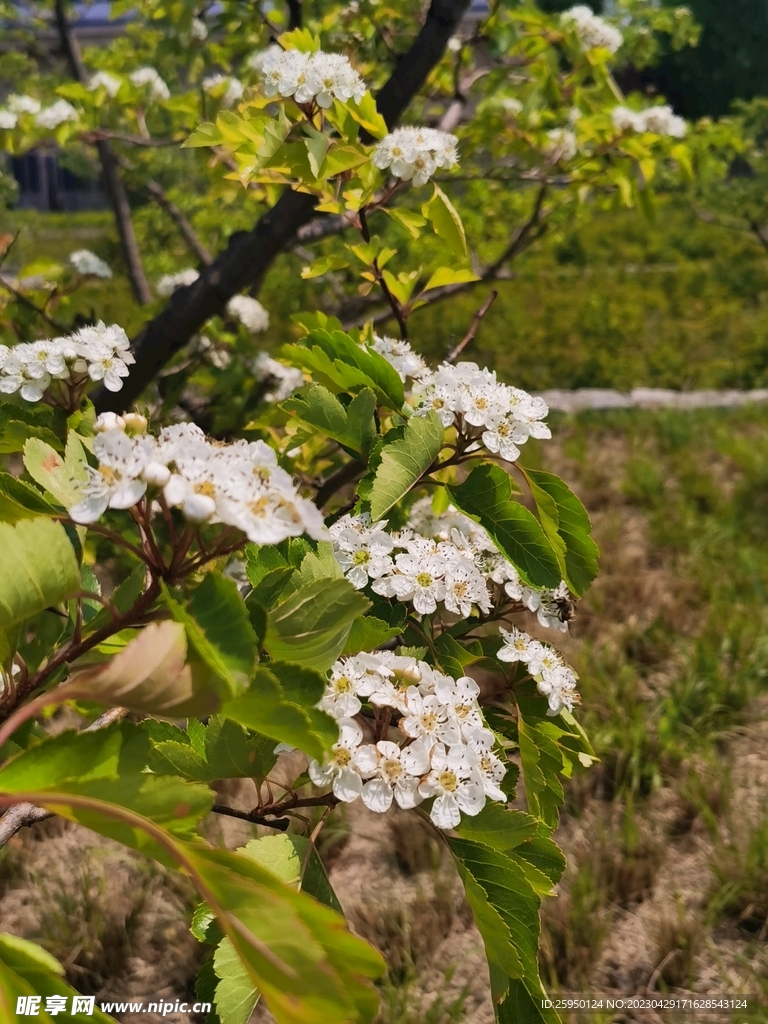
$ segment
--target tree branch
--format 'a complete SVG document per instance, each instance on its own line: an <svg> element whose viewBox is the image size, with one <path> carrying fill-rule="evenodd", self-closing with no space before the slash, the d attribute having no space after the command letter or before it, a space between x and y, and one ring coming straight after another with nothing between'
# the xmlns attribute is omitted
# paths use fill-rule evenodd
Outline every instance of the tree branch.
<svg viewBox="0 0 768 1024"><path fill-rule="evenodd" d="M213 262L213 258L207 248L200 239L189 220L169 197L160 184L153 179L146 183L146 188L161 207L175 223L183 237L188 247L201 264L208 266Z"/></svg>
<svg viewBox="0 0 768 1024"><path fill-rule="evenodd" d="M220 313L233 295L258 285L276 257L294 241L299 230L312 219L316 201L314 196L287 190L271 210L266 213L249 232L238 232L231 237L227 247L191 286L176 290L165 307L132 341L136 362L122 390L116 394L101 388L94 397L98 411L124 411L154 378L157 373L179 349L183 348L208 319ZM465 14L470 0L432 0L425 22L413 43L377 97L377 106L388 126L392 127L411 101L443 54L447 43Z"/></svg>
<svg viewBox="0 0 768 1024"><path fill-rule="evenodd" d="M135 299L142 305L152 302L152 294L144 272L132 222L130 208L115 156L108 139L104 138L95 142L101 166L105 188L115 217L126 267ZM55 0L54 9L61 47L69 64L72 77L81 84L87 84L88 74L82 58L78 41L67 18L64 0Z"/></svg>
<svg viewBox="0 0 768 1024"><path fill-rule="evenodd" d="M445 360L448 364L455 362L465 349L472 341L483 318L492 304L498 296L498 291L492 290L482 305L476 313L464 338L450 351Z"/></svg>
<svg viewBox="0 0 768 1024"><path fill-rule="evenodd" d="M22 292L17 289L4 277L0 276L0 286L7 290L20 303L36 313L39 316L50 326L60 333L65 334L69 333L71 327L65 325L49 315L43 307L40 307L30 299Z"/></svg>

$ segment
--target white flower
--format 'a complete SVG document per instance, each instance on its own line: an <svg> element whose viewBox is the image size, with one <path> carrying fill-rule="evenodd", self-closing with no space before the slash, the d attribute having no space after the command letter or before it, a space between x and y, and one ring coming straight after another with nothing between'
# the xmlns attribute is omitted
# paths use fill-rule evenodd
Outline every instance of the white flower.
<svg viewBox="0 0 768 1024"><path fill-rule="evenodd" d="M466 738L468 750L467 756L482 784L486 798L503 803L507 803L507 797L500 786L506 774L506 769L502 761L491 749L493 742L493 735L487 729L473 730Z"/></svg>
<svg viewBox="0 0 768 1024"><path fill-rule="evenodd" d="M324 786L331 782L334 795L342 802L352 802L362 794L363 782L356 761L359 747L363 737L362 728L352 719L341 719L339 723L340 729L340 740L333 746L330 761L322 765L313 759L309 764L308 771L311 781L318 786Z"/></svg>
<svg viewBox="0 0 768 1024"><path fill-rule="evenodd" d="M449 718L458 728L462 739L476 731L483 729L483 720L478 698L480 691L478 684L470 677L461 677L455 680L445 676L437 676L435 684L435 694L442 705L448 710Z"/></svg>
<svg viewBox="0 0 768 1024"><path fill-rule="evenodd" d="M88 250L82 249L70 254L69 261L78 273L85 276L95 276L104 279L112 278L112 270L106 262Z"/></svg>
<svg viewBox="0 0 768 1024"><path fill-rule="evenodd" d="M228 107L232 105L242 98L244 90L243 84L236 78L218 73L208 76L202 80L203 91L220 99L223 106Z"/></svg>
<svg viewBox="0 0 768 1024"><path fill-rule="evenodd" d="M120 78L105 71L101 71L92 75L88 83L87 88L91 91L95 91L102 87L110 97L114 98L117 94L122 83Z"/></svg>
<svg viewBox="0 0 768 1024"><path fill-rule="evenodd" d="M298 388L304 384L304 377L302 371L292 367L288 367L272 358L265 352L260 352L251 364L251 371L258 382L268 382L270 388L261 395L262 400L269 403L281 402L288 397Z"/></svg>
<svg viewBox="0 0 768 1024"><path fill-rule="evenodd" d="M427 366L423 359L413 350L407 341L388 337L381 337L374 334L374 340L372 348L386 359L397 371L403 381L408 377L418 377L427 371Z"/></svg>
<svg viewBox="0 0 768 1024"><path fill-rule="evenodd" d="M168 297L178 288L188 286L194 283L199 277L199 272L193 268L188 268L172 274L163 275L156 283L156 292L162 297Z"/></svg>
<svg viewBox="0 0 768 1024"><path fill-rule="evenodd" d="M76 522L86 524L97 521L108 508L125 509L137 503L146 492L147 484L141 477L143 469L151 455L153 443L149 438L132 439L123 430L117 429L97 434L94 440L94 453L99 460L99 469L88 468L89 480L86 486L84 499L69 510L70 517Z"/></svg>
<svg viewBox="0 0 768 1024"><path fill-rule="evenodd" d="M511 632L500 627L500 633L504 638L504 644L496 656L501 661L510 663L519 662L527 664L541 655L544 649L540 642L532 639L529 635L513 626Z"/></svg>
<svg viewBox="0 0 768 1024"><path fill-rule="evenodd" d="M380 741L375 745L361 746L357 752L356 765L367 780L362 788L362 800L369 809L381 813L385 812L392 806L393 798L402 809L413 809L423 798L419 792L420 776L429 770L429 746L418 742L402 748L392 741Z"/></svg>
<svg viewBox="0 0 768 1024"><path fill-rule="evenodd" d="M418 186L427 182L432 176L437 168L451 168L458 163L457 140L455 136L435 129L406 126L396 129L377 144L374 150L373 159L374 164L381 169L390 169L393 176L413 183Z"/></svg>
<svg viewBox="0 0 768 1024"><path fill-rule="evenodd" d="M416 739L453 745L459 743L461 739L459 727L447 705L441 702L440 698L434 694L422 695L416 687L409 687L406 693L406 713L401 722L401 728L406 735Z"/></svg>
<svg viewBox="0 0 768 1024"><path fill-rule="evenodd" d="M194 17L191 24L190 34L191 38L198 41L202 41L206 39L208 35L208 29L205 23L198 17Z"/></svg>
<svg viewBox="0 0 768 1024"><path fill-rule="evenodd" d="M397 555L395 559L397 574L384 577L375 581L372 590L384 596L395 596L401 601L412 601L415 610L421 614L430 614L436 611L438 601L442 601L445 595L445 585L442 578L446 568L444 562L436 556L421 559L409 553Z"/></svg>
<svg viewBox="0 0 768 1024"><path fill-rule="evenodd" d="M257 51L250 55L246 61L246 66L258 72L263 72L264 63L268 58L274 60L284 52L282 48L277 44L272 44L264 50Z"/></svg>
<svg viewBox="0 0 768 1024"><path fill-rule="evenodd" d="M552 669L543 671L540 679L537 679L537 687L540 693L547 696L549 706L547 714L551 716L559 714L564 708L571 712L580 699L576 690L577 682L575 674L569 667L561 664Z"/></svg>
<svg viewBox="0 0 768 1024"><path fill-rule="evenodd" d="M617 130L624 132L629 130L641 132L644 131L644 119L642 113L620 105L614 108L611 113L613 123Z"/></svg>
<svg viewBox="0 0 768 1024"><path fill-rule="evenodd" d="M18 117L16 113L8 110L0 110L0 129L11 130L15 128L18 122Z"/></svg>
<svg viewBox="0 0 768 1024"><path fill-rule="evenodd" d="M269 314L257 300L249 296L241 295L235 295L228 302L226 308L227 314L236 319L252 334L263 332L269 327Z"/></svg>
<svg viewBox="0 0 768 1024"><path fill-rule="evenodd" d="M462 812L470 816L477 815L484 807L486 798L482 781L472 764L464 746L455 746L447 750L441 743L432 750L430 774L419 786L419 793L423 798L436 797L429 816L437 828L450 829L459 825Z"/></svg>
<svg viewBox="0 0 768 1024"><path fill-rule="evenodd" d="M78 111L70 103L63 99L60 99L50 106L41 110L35 117L35 122L38 126L51 130L68 121L76 121L79 116Z"/></svg>
<svg viewBox="0 0 768 1024"><path fill-rule="evenodd" d="M394 544L392 538L384 530L386 523L378 523L372 528L358 529L349 525L332 533L335 557L347 577L356 589L361 589L367 585L369 581L378 579L392 569L393 565L391 554Z"/></svg>
<svg viewBox="0 0 768 1024"><path fill-rule="evenodd" d="M149 99L159 101L170 99L170 90L155 68L150 66L146 66L133 71L129 77L132 84L140 89L149 85Z"/></svg>
<svg viewBox="0 0 768 1024"><path fill-rule="evenodd" d="M490 597L485 581L472 562L464 559L454 564L449 564L444 579L445 590L444 599L445 607L450 611L467 619L471 614L473 606L478 606L486 615L491 609Z"/></svg>
<svg viewBox="0 0 768 1024"><path fill-rule="evenodd" d="M354 98L358 103L364 96L366 89L364 82L345 56L323 52L305 53L294 50L281 51L271 46L266 52L253 56L248 64L263 75L265 95L270 96L278 95L293 98L298 104L306 104L314 101L320 108L330 108L335 98L345 103Z"/></svg>
<svg viewBox="0 0 768 1024"><path fill-rule="evenodd" d="M642 111L634 111L623 106L618 106L612 110L612 119L617 130L622 131L649 132L660 135L681 138L685 136L688 127L684 119L674 114L670 106L664 105L648 108Z"/></svg>
<svg viewBox="0 0 768 1024"><path fill-rule="evenodd" d="M594 13L587 5L576 5L562 14L560 19L568 25L572 25L582 45L585 50L600 47L615 53L623 43L623 35L619 30Z"/></svg>
<svg viewBox="0 0 768 1024"><path fill-rule="evenodd" d="M568 162L574 159L578 152L578 144L576 136L572 130L565 128L556 128L547 132L548 143L545 150L550 159L554 163L561 161Z"/></svg>
<svg viewBox="0 0 768 1024"><path fill-rule="evenodd" d="M94 423L94 432L100 433L112 430L124 430L126 425L123 417L113 412L105 412L98 415Z"/></svg>
<svg viewBox="0 0 768 1024"><path fill-rule="evenodd" d="M26 113L35 114L39 112L41 108L41 104L39 100L28 95L23 95L11 94L8 98L7 103L9 110L17 114L21 114Z"/></svg>
<svg viewBox="0 0 768 1024"><path fill-rule="evenodd" d="M345 659L334 664L325 693L317 707L336 718L351 718L359 712L362 705L356 693L356 689L362 678L362 673L353 659Z"/></svg>
<svg viewBox="0 0 768 1024"><path fill-rule="evenodd" d="M523 111L524 105L520 100L514 97L506 97L501 100L502 109L513 116L516 117Z"/></svg>

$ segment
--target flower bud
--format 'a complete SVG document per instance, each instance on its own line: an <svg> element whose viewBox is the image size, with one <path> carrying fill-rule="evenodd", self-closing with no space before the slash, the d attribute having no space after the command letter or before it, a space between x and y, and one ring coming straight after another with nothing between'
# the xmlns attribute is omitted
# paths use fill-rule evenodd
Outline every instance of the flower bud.
<svg viewBox="0 0 768 1024"><path fill-rule="evenodd" d="M125 428L135 433L142 433L146 432L148 423L146 417L138 413L131 412L124 415L123 418L125 424Z"/></svg>
<svg viewBox="0 0 768 1024"><path fill-rule="evenodd" d="M171 474L169 468L159 461L151 460L145 467L142 473L142 477L149 485L159 487L164 487L169 481Z"/></svg>
<svg viewBox="0 0 768 1024"><path fill-rule="evenodd" d="M125 430L126 422L124 418L113 412L106 412L99 415L96 419L94 426L96 432L104 432L112 430Z"/></svg>
<svg viewBox="0 0 768 1024"><path fill-rule="evenodd" d="M201 523L209 521L214 515L216 511L216 505L213 499L204 494L192 494L186 498L181 507L181 511L190 522Z"/></svg>

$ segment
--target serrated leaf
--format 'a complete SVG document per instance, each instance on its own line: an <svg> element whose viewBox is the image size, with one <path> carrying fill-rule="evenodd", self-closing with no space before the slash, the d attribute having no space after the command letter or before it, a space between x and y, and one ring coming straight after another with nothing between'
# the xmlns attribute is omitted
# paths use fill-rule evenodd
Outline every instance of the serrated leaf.
<svg viewBox="0 0 768 1024"><path fill-rule="evenodd" d="M425 416L410 416L402 438L382 447L380 461L374 477L370 493L371 517L374 522L382 518L418 481L434 462L443 446L445 429L436 413L431 411Z"/></svg>
<svg viewBox="0 0 768 1024"><path fill-rule="evenodd" d="M371 615L367 615L359 618L354 621L342 653L348 655L372 651L381 646L387 641L399 635L402 631L400 626L392 626L382 620Z"/></svg>
<svg viewBox="0 0 768 1024"><path fill-rule="evenodd" d="M599 551L591 535L591 525L588 514L580 501L559 477L541 470L524 470L531 485L533 495L539 507L548 507L550 516L554 518L557 532L563 542L565 567L565 577L571 590L578 595L583 594L597 575ZM547 498L552 505L547 506Z"/></svg>
<svg viewBox="0 0 768 1024"><path fill-rule="evenodd" d="M319 131L309 124L305 124L303 128L308 137L303 140L307 150L310 167L314 178L320 178L331 141L328 135Z"/></svg>
<svg viewBox="0 0 768 1024"><path fill-rule="evenodd" d="M0 521L10 524L14 524L20 520L52 515L56 514L56 509L50 505L41 493L35 488L14 476L4 472L0 472Z"/></svg>
<svg viewBox="0 0 768 1024"><path fill-rule="evenodd" d="M182 148L190 148L218 146L227 141L219 128L216 124L209 122L204 122L197 127L181 145Z"/></svg>
<svg viewBox="0 0 768 1024"><path fill-rule="evenodd" d="M230 940L224 937L214 953L213 968L218 980L215 991L214 1006L222 1024L247 1024L260 997L259 993Z"/></svg>
<svg viewBox="0 0 768 1024"><path fill-rule="evenodd" d="M203 756L191 744L172 740L163 740L152 744L153 749L150 759L150 767L158 773L171 774L201 782L212 782L229 778L266 778L277 760L274 751L275 743L273 739L249 732L240 725L219 715L210 718L205 728L205 743Z"/></svg>
<svg viewBox="0 0 768 1024"><path fill-rule="evenodd" d="M414 239L420 237L421 229L427 222L425 218L417 212L400 207L386 207L381 208L383 212L387 214L405 227Z"/></svg>
<svg viewBox="0 0 768 1024"><path fill-rule="evenodd" d="M458 508L485 528L501 552L517 569L523 581L530 586L556 588L561 583L561 572L557 557L541 526L532 514L518 502L511 500L512 488L508 475L499 467L485 464L475 468L463 483L449 487L451 499Z"/></svg>
<svg viewBox="0 0 768 1024"><path fill-rule="evenodd" d="M432 225L434 231L450 248L455 253L466 258L468 254L465 232L459 215L455 208L446 195L437 184L433 183L433 197L422 206L422 214Z"/></svg>
<svg viewBox="0 0 768 1024"><path fill-rule="evenodd" d="M378 111L375 100L370 92L366 92L360 101L351 100L344 104L354 120L372 136L377 139L383 138L387 134L388 129L383 117Z"/></svg>
<svg viewBox="0 0 768 1024"><path fill-rule="evenodd" d="M282 407L305 423L321 430L328 436L365 458L371 447L376 434L374 415L376 404L376 394L369 388L362 389L346 408L327 388L315 383L281 403Z"/></svg>
<svg viewBox="0 0 768 1024"><path fill-rule="evenodd" d="M470 817L464 816L457 832L463 837L480 842L498 851L504 852L518 847L533 838L539 829L540 822L531 815L518 810L505 808L494 802L488 802L478 816Z"/></svg>
<svg viewBox="0 0 768 1024"><path fill-rule="evenodd" d="M14 526L0 523L0 548L3 565L0 577L0 629L5 630L60 602L80 589L79 568L73 547L62 525L45 518L18 521Z"/></svg>
<svg viewBox="0 0 768 1024"><path fill-rule="evenodd" d="M84 487L88 477L86 466L87 462L82 444L75 432L69 431L64 458L52 446L37 438L31 438L24 444L24 465L30 476L56 499L64 508L70 508L82 500Z"/></svg>
<svg viewBox="0 0 768 1024"><path fill-rule="evenodd" d="M275 660L289 661L324 671L331 667L344 648L353 621L370 607L370 602L345 579L318 581L291 595L269 612L265 648Z"/></svg>
<svg viewBox="0 0 768 1024"><path fill-rule="evenodd" d="M422 290L424 292L451 284L466 283L480 280L480 278L470 270L466 269L455 269L447 267L441 267L433 272Z"/></svg>

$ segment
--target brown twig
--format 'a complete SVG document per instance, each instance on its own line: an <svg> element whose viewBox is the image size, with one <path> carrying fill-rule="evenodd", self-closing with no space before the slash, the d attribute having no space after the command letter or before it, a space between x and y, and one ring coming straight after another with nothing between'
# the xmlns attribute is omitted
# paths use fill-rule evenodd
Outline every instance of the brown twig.
<svg viewBox="0 0 768 1024"><path fill-rule="evenodd" d="M239 810L220 804L214 804L211 812L223 815L233 817L255 824L264 825L270 827L280 827L279 821L287 812L298 809L319 806L335 806L340 800L331 792L320 796L304 797L295 794L279 802L258 807L249 812Z"/></svg>
<svg viewBox="0 0 768 1024"><path fill-rule="evenodd" d="M158 182L151 180L145 184L147 190L178 227L189 249L203 265L210 265L213 261L212 256L195 231L191 223L188 219L170 198Z"/></svg>
<svg viewBox="0 0 768 1024"><path fill-rule="evenodd" d="M13 295L16 300L29 309L33 311L45 321L50 326L60 333L67 333L72 329L68 326L58 321L49 315L43 307L40 307L20 291L10 284L5 277L0 276L0 285Z"/></svg>
<svg viewBox="0 0 768 1024"><path fill-rule="evenodd" d="M498 296L498 290L492 290L489 294L485 301L475 314L468 330L464 337L448 354L445 361L449 363L453 363L470 343L471 343L482 320L492 304Z"/></svg>
<svg viewBox="0 0 768 1024"><path fill-rule="evenodd" d="M89 144L96 144L103 141L113 140L147 148L156 148L178 146L184 138L142 136L103 128L98 128L88 131L84 131L80 133L79 137L82 142Z"/></svg>

